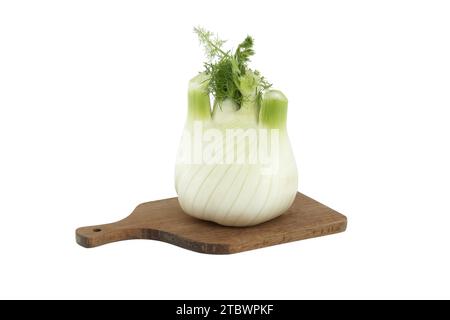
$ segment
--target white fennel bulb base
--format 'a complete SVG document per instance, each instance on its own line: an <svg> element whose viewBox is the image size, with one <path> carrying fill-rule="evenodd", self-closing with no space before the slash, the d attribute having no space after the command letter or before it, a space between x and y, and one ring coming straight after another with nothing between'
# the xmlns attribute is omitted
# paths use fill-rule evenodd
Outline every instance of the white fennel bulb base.
<svg viewBox="0 0 450 320"><path fill-rule="evenodd" d="M273 120L273 113L286 113L287 100L280 92L271 90L264 95L258 122L255 117L249 115L250 111L246 112L227 107L214 110L212 118L207 112L202 112L201 99L196 99L194 105L189 104L189 114L178 155L175 178L175 184L180 205L187 214L200 219L212 221L227 226L251 226L270 220L282 214L291 206L297 191L297 170L285 126L285 117L277 117L277 121L264 121L264 117ZM205 101L204 109L209 109L209 96ZM189 90L202 90L197 88Z"/></svg>

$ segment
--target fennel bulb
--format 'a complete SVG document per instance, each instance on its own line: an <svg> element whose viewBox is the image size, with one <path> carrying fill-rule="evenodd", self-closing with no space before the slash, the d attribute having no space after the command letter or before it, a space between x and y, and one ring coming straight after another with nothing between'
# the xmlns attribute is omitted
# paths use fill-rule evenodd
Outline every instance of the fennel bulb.
<svg viewBox="0 0 450 320"><path fill-rule="evenodd" d="M283 214L291 205L297 193L297 170L286 129L287 99L282 92L270 89L271 85L256 71L250 69L246 66L250 56L254 54L252 37L248 37L239 45L234 54L222 49L223 42L211 33L197 27L195 30L210 60L205 64L206 70L195 77L189 82L188 95L188 113L184 131L178 152L175 173L175 185L181 207L187 214L200 219L212 221L227 226L249 226L264 222ZM210 96L214 98L213 107L211 111Z"/></svg>

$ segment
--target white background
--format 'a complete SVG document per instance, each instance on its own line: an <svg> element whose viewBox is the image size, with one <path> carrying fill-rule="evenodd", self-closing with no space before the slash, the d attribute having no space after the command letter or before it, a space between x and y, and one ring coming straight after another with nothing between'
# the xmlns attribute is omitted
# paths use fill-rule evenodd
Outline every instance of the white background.
<svg viewBox="0 0 450 320"><path fill-rule="evenodd" d="M446 1L94 1L1 1L0 8L0 298L295 298L450 298L450 146L450 3ZM347 215L350 222L346 233L227 256L202 255L156 241L129 241L86 250L75 243L74 231L77 227L114 221L127 215L140 202L175 196L172 170L186 111L187 81L202 68L203 54L191 29L197 24L218 32L232 47L248 33L256 38L256 55L252 64L290 98L288 126L299 169L300 191Z"/></svg>

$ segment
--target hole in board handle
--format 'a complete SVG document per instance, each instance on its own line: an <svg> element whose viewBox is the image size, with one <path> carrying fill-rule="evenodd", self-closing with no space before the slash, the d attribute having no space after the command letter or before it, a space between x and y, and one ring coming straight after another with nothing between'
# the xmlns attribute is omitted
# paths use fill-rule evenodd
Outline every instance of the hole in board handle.
<svg viewBox="0 0 450 320"><path fill-rule="evenodd" d="M94 230L93 228L93 232L100 232L103 230L99 228L95 228Z"/></svg>

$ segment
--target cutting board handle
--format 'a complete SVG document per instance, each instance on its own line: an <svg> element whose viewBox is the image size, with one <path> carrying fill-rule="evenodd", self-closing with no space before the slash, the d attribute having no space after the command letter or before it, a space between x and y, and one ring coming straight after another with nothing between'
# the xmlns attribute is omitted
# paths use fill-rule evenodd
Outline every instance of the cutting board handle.
<svg viewBox="0 0 450 320"><path fill-rule="evenodd" d="M89 248L94 247L113 242L131 239L143 239L143 232L142 228L135 228L122 223L123 220L116 222L107 224L82 227L76 230L76 239L77 243L84 247Z"/></svg>

